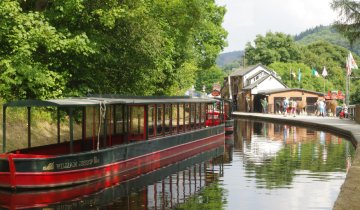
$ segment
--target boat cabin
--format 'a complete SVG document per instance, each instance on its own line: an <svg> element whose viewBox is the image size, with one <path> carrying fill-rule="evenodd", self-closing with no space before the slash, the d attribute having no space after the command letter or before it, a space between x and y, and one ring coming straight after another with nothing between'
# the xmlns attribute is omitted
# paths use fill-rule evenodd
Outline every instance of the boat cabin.
<svg viewBox="0 0 360 210"><path fill-rule="evenodd" d="M3 152L8 153L50 155L56 155L74 153L101 149L116 145L141 141L149 141L167 136L180 134L206 128L208 126L218 125L224 123L224 119L220 117L216 119L214 115L207 115L208 112L223 114L222 107L216 99L208 99L184 97L123 97L110 95L108 96L98 96L82 98L73 98L41 101L39 100L26 100L7 103L3 105ZM23 106L27 111L27 118L25 127L27 128L27 139L22 144L15 147L8 147L9 141L18 141L7 134L8 121L7 114L9 108L18 108ZM48 139L44 144L35 143L32 130L33 121L32 110L35 108L45 112L51 112L54 123L56 132L55 137L48 137ZM66 127L69 129L62 129Z"/></svg>

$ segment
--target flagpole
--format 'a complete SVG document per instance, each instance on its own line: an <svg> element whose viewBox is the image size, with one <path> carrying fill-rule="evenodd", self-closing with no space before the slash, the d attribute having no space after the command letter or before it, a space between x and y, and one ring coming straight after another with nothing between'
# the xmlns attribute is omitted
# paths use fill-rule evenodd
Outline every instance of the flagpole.
<svg viewBox="0 0 360 210"><path fill-rule="evenodd" d="M348 107L349 105L349 75L346 75L346 102L345 102Z"/></svg>

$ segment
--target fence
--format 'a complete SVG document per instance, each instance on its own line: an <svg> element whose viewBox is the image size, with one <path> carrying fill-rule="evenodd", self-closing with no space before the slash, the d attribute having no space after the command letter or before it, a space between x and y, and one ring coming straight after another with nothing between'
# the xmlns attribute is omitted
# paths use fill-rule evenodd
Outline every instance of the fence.
<svg viewBox="0 0 360 210"><path fill-rule="evenodd" d="M356 114L356 106L354 105L349 105L348 110L349 118L353 120L355 120Z"/></svg>

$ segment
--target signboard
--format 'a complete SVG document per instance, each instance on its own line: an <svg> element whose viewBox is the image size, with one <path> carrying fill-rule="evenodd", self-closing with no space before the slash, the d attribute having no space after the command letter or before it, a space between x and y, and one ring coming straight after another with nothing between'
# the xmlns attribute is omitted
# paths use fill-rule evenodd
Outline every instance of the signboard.
<svg viewBox="0 0 360 210"><path fill-rule="evenodd" d="M211 95L215 97L216 96L220 96L221 92L220 94L221 86L220 84L213 84L212 92Z"/></svg>

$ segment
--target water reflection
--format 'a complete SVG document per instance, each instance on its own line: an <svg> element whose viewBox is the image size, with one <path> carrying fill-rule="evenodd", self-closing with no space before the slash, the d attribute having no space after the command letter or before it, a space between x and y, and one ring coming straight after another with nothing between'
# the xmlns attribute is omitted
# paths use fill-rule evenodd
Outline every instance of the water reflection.
<svg viewBox="0 0 360 210"><path fill-rule="evenodd" d="M330 209L338 194L354 155L354 147L350 142L341 137L324 132L311 129L288 125L237 120L234 135L234 149L232 161L224 166L224 176L220 182L227 193L227 209L311 209L315 208ZM241 205L239 200L241 197Z"/></svg>

